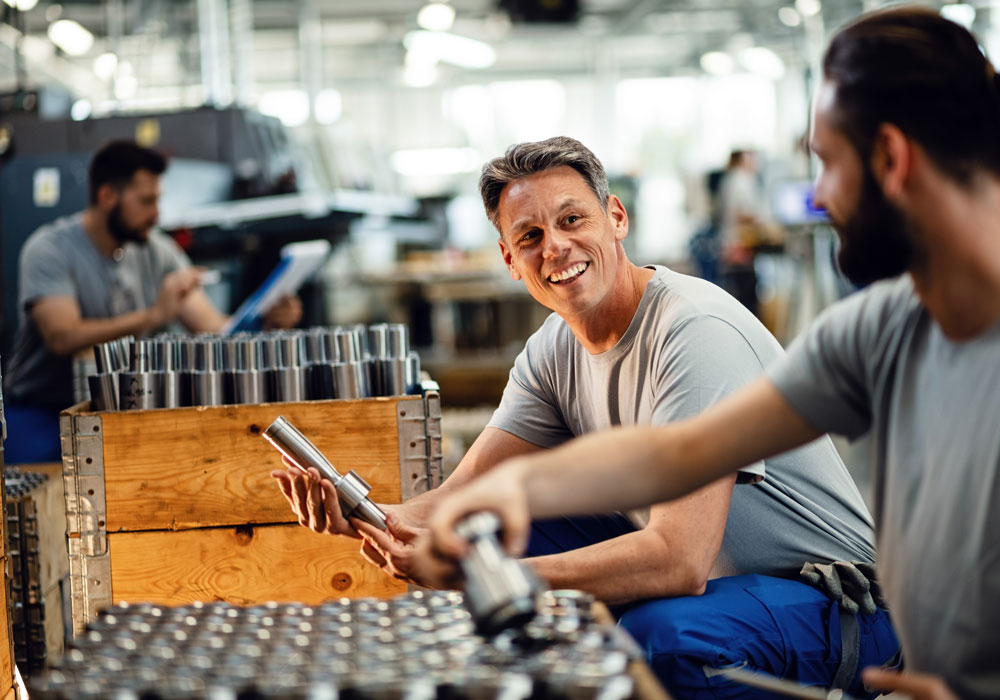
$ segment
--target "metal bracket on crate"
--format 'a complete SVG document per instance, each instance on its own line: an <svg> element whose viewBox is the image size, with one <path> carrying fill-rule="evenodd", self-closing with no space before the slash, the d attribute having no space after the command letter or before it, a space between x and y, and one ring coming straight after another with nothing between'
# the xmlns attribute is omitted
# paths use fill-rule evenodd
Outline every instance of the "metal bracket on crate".
<svg viewBox="0 0 1000 700"><path fill-rule="evenodd" d="M443 471L442 432L441 421L442 417L440 392L439 385L433 379L422 382L424 406L424 410L426 418L426 445L427 449L426 462L427 482L430 489L437 488L443 481Z"/></svg>
<svg viewBox="0 0 1000 700"><path fill-rule="evenodd" d="M406 501L428 490L428 484L426 476L426 442L424 405L422 399L407 399L399 401L396 405L398 427L397 432L399 441L401 501Z"/></svg>
<svg viewBox="0 0 1000 700"><path fill-rule="evenodd" d="M94 619L100 610L112 604L110 570L106 523L106 504L103 455L103 429L101 416L64 413L60 416L60 433L63 461L63 475L66 510L74 636L82 633L90 620Z"/></svg>

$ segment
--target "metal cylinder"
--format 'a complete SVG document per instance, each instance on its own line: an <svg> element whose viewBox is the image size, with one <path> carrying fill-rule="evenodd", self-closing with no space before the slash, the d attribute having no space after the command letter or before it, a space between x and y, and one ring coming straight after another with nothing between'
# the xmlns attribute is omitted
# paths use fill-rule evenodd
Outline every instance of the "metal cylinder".
<svg viewBox="0 0 1000 700"><path fill-rule="evenodd" d="M122 369L119 353L120 345L114 341L101 343L94 346L94 353L96 370L98 374L107 374Z"/></svg>
<svg viewBox="0 0 1000 700"><path fill-rule="evenodd" d="M393 358L382 359L378 362L380 369L381 395L388 396L397 396L406 394L407 386L407 358Z"/></svg>
<svg viewBox="0 0 1000 700"><path fill-rule="evenodd" d="M480 634L493 635L505 629L523 626L535 616L537 608L537 596L544 588L533 572L520 562L507 556L499 542L500 520L493 512L482 511L471 515L459 522L456 528L457 534L469 542L470 551L460 562L465 581L465 603Z"/></svg>
<svg viewBox="0 0 1000 700"><path fill-rule="evenodd" d="M381 359L389 356L388 353L388 325L383 323L370 325L367 330L369 353L373 358Z"/></svg>
<svg viewBox="0 0 1000 700"><path fill-rule="evenodd" d="M265 369L273 369L281 366L281 361L279 349L279 340L274 334L269 334L260 336L261 360L261 366Z"/></svg>
<svg viewBox="0 0 1000 700"><path fill-rule="evenodd" d="M305 332L304 337L305 356L302 364L313 364L325 361L326 359L323 340L324 329L320 328L312 328Z"/></svg>
<svg viewBox="0 0 1000 700"><path fill-rule="evenodd" d="M219 339L211 338L197 339L194 349L194 365L192 369L203 371L217 371L223 369L222 350L222 344Z"/></svg>
<svg viewBox="0 0 1000 700"><path fill-rule="evenodd" d="M384 513L367 497L371 487L352 470L346 475L342 476L323 454L299 431L283 416L279 416L262 434L274 447L304 470L311 467L317 469L323 477L334 484L345 517L357 517L382 530L386 530Z"/></svg>
<svg viewBox="0 0 1000 700"><path fill-rule="evenodd" d="M145 371L128 371L119 373L119 410L151 409L157 408L159 401L157 379L153 373Z"/></svg>
<svg viewBox="0 0 1000 700"><path fill-rule="evenodd" d="M131 346L129 368L131 372L148 372L154 369L155 345L154 341L147 339L140 339L133 342Z"/></svg>
<svg viewBox="0 0 1000 700"><path fill-rule="evenodd" d="M280 366L287 367L299 367L303 365L305 354L305 344L303 334L296 332L286 332L278 335L277 340L279 347L279 352Z"/></svg>
<svg viewBox="0 0 1000 700"><path fill-rule="evenodd" d="M358 362L362 359L362 355L360 339L360 333L353 329L343 329L334 332L334 337L337 348L337 356L340 362Z"/></svg>
<svg viewBox="0 0 1000 700"><path fill-rule="evenodd" d="M159 381L159 403L158 407L165 408L175 408L183 405L182 400L182 376L180 371L160 371L154 373Z"/></svg>
<svg viewBox="0 0 1000 700"><path fill-rule="evenodd" d="M189 398L189 405L196 406L212 406L223 405L225 401L222 373L213 370L205 371L196 370L184 374L188 383L186 394Z"/></svg>
<svg viewBox="0 0 1000 700"><path fill-rule="evenodd" d="M409 342L408 327L404 324L388 324L387 329L387 356L394 358L406 358L409 353Z"/></svg>
<svg viewBox="0 0 1000 700"><path fill-rule="evenodd" d="M419 354L412 350L407 357L406 366L406 376L407 394L422 394L421 379L421 367Z"/></svg>
<svg viewBox="0 0 1000 700"><path fill-rule="evenodd" d="M367 380L367 376L365 366L356 362L338 362L332 364L336 394L336 398L343 399L352 399L363 398L367 395L365 391Z"/></svg>
<svg viewBox="0 0 1000 700"><path fill-rule="evenodd" d="M292 402L306 400L306 370L302 367L280 367L278 368L264 370L268 401L283 402Z"/></svg>
<svg viewBox="0 0 1000 700"><path fill-rule="evenodd" d="M307 366L308 394L308 398L314 400L324 400L337 398L333 366L328 363L315 363Z"/></svg>
<svg viewBox="0 0 1000 700"><path fill-rule="evenodd" d="M113 411L118 410L118 403L119 397L118 392L117 375L112 373L100 373L96 375L87 376L93 411Z"/></svg>
<svg viewBox="0 0 1000 700"><path fill-rule="evenodd" d="M242 369L226 374L232 377L232 398L231 403L238 404L256 404L264 401L263 376L261 372L256 369Z"/></svg>

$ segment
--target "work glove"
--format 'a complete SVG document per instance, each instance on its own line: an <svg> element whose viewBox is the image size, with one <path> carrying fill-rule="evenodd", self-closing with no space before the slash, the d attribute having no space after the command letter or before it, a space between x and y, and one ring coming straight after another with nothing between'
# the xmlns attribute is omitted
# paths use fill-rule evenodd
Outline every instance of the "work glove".
<svg viewBox="0 0 1000 700"><path fill-rule="evenodd" d="M801 569L800 576L804 581L820 589L831 599L837 602L844 611L853 614L860 612L869 615L874 613L878 607L886 608L886 602L876 579L875 564L864 562L837 562L828 564L806 563Z"/></svg>

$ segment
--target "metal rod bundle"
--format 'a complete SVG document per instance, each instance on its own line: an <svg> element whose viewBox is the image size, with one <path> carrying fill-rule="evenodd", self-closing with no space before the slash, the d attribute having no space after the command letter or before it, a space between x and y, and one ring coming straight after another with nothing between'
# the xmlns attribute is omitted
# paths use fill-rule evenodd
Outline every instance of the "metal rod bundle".
<svg viewBox="0 0 1000 700"><path fill-rule="evenodd" d="M163 334L150 339L123 338L94 346L96 373L87 377L94 410L100 411L279 402L344 398L352 399L420 393L420 358L409 346L409 333L406 324L358 325L260 333L243 333L232 336Z"/></svg>

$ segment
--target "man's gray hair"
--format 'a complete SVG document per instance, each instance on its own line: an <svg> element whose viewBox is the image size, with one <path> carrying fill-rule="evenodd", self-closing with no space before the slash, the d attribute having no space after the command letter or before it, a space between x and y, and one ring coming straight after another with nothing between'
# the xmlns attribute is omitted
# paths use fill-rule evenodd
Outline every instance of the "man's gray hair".
<svg viewBox="0 0 1000 700"><path fill-rule="evenodd" d="M592 152L577 140L567 137L554 137L543 141L519 143L509 147L503 156L489 161L483 168L479 183L479 188L487 215L499 232L499 202L503 189L511 182L555 167L566 166L574 168L583 178L596 197L603 210L607 212L607 202L610 195L607 177L602 164Z"/></svg>

